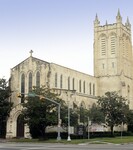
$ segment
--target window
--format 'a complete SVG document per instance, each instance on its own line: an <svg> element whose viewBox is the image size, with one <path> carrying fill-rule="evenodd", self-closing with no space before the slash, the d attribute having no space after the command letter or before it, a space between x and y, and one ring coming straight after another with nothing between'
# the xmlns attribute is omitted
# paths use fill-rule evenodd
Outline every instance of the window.
<svg viewBox="0 0 133 150"><path fill-rule="evenodd" d="M91 96L91 83L89 83L90 94Z"/></svg>
<svg viewBox="0 0 133 150"><path fill-rule="evenodd" d="M126 55L128 59L130 52L130 40L127 36L126 43Z"/></svg>
<svg viewBox="0 0 133 150"><path fill-rule="evenodd" d="M81 79L79 82L79 92L81 92Z"/></svg>
<svg viewBox="0 0 133 150"><path fill-rule="evenodd" d="M55 73L55 87L57 87L57 73Z"/></svg>
<svg viewBox="0 0 133 150"><path fill-rule="evenodd" d="M73 77L73 90L75 90L75 79Z"/></svg>
<svg viewBox="0 0 133 150"><path fill-rule="evenodd" d="M29 84L28 84L29 86L28 89L30 93L32 90L32 73L29 73Z"/></svg>
<svg viewBox="0 0 133 150"><path fill-rule="evenodd" d="M83 84L83 90L85 94L85 88L86 90L85 84L85 80Z"/></svg>
<svg viewBox="0 0 133 150"><path fill-rule="evenodd" d="M70 90L70 77L68 77L68 90Z"/></svg>
<svg viewBox="0 0 133 150"><path fill-rule="evenodd" d="M101 55L104 56L106 55L106 38L107 37L103 36L100 38L100 45Z"/></svg>
<svg viewBox="0 0 133 150"><path fill-rule="evenodd" d="M115 54L116 46L116 39L115 35L112 35L111 38L111 54Z"/></svg>
<svg viewBox="0 0 133 150"><path fill-rule="evenodd" d="M40 74L39 70L36 74L36 86L39 87L40 87Z"/></svg>
<svg viewBox="0 0 133 150"><path fill-rule="evenodd" d="M126 35L124 33L122 39L123 52L123 54L124 58L126 55Z"/></svg>
<svg viewBox="0 0 133 150"><path fill-rule="evenodd" d="M25 75L23 73L21 76L21 103L25 102L24 101L25 91Z"/></svg>
<svg viewBox="0 0 133 150"><path fill-rule="evenodd" d="M95 84L93 84L93 95L95 95Z"/></svg>
<svg viewBox="0 0 133 150"><path fill-rule="evenodd" d="M62 90L63 85L62 81L63 83L63 76L61 74L60 79L60 87Z"/></svg>

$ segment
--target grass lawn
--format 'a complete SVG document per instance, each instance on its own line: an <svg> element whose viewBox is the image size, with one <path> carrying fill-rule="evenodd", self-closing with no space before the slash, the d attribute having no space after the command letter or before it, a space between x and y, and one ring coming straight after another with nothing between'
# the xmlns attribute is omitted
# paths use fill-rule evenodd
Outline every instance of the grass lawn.
<svg viewBox="0 0 133 150"><path fill-rule="evenodd" d="M106 143L104 144L109 143L120 144L129 143L133 143L133 136L122 136L124 137L120 137L106 138L102 138L86 139L72 139L71 141L67 141L67 138L66 140L64 139L60 140L62 141L58 141L55 139L44 140L32 139L12 139L8 141L10 142L27 142L42 143L60 143L69 144L67 143L75 144L88 143L95 144Z"/></svg>
<svg viewBox="0 0 133 150"><path fill-rule="evenodd" d="M118 144L131 143L133 143L133 136L122 136L124 137L120 137L108 138L103 138L99 139L99 141L104 142ZM96 139L95 138L95 140L96 140Z"/></svg>

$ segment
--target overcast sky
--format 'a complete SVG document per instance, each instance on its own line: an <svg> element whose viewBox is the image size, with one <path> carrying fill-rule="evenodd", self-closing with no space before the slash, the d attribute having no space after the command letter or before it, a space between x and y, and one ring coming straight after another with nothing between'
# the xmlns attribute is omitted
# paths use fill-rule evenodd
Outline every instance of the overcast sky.
<svg viewBox="0 0 133 150"><path fill-rule="evenodd" d="M103 26L107 20L109 24L116 23L116 16L119 8L123 21L124 25L128 16L131 24L133 25L133 0L0 0L0 65L0 78L4 78L8 79L10 76L10 69L12 68L31 55L28 53L31 49L34 51L33 56L48 62L52 62L73 69L92 75L93 75L93 22L97 13L100 21Z"/></svg>

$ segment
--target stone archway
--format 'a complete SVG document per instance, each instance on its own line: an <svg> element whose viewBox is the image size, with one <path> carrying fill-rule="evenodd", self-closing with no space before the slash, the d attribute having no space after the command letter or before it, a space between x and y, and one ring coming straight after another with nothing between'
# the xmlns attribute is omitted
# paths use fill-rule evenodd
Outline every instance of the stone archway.
<svg viewBox="0 0 133 150"><path fill-rule="evenodd" d="M10 115L7 121L6 137L7 138L13 138L20 137L18 138L22 137L27 138L31 138L29 131L29 128L27 124L24 125L23 118L21 114L22 110L23 109L22 104L19 104L14 107L13 108L10 113Z"/></svg>
<svg viewBox="0 0 133 150"><path fill-rule="evenodd" d="M17 122L16 126L17 124L16 130L16 134L17 138L23 138L24 136L24 119L22 115L20 114L17 119L17 120L16 124Z"/></svg>

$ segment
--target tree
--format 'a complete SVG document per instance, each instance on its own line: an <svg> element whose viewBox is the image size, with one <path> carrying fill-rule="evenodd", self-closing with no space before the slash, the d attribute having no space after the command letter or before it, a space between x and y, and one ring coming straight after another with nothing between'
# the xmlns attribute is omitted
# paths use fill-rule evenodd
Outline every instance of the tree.
<svg viewBox="0 0 133 150"><path fill-rule="evenodd" d="M61 114L62 126L65 130L66 127L68 127L68 107L64 102L61 106ZM79 114L78 116L78 111L71 108L70 109L70 126L74 126L74 127L78 125L78 118Z"/></svg>
<svg viewBox="0 0 133 150"><path fill-rule="evenodd" d="M58 106L50 101L46 100L45 97L53 100L61 104L61 115L62 125L65 126L67 125L67 108L68 108L64 101L58 98L58 95L54 93L49 89L44 86L40 87L33 87L33 91L31 91L37 95L41 95L45 98L41 99L40 100L39 96L33 97L28 97L26 98L27 102L23 104L24 108L24 109L22 112L24 117L25 123L29 124L30 132L33 138L35 137L39 137L46 138L45 133L45 131L47 126L53 126L58 124L58 119L57 114L58 116L57 109Z"/></svg>
<svg viewBox="0 0 133 150"><path fill-rule="evenodd" d="M126 123L127 121L127 115L129 111L129 106L127 100L121 96L119 96L117 92L106 92L104 96L100 97L99 95L98 99L98 103L101 108L101 111L104 113L105 117L105 121L110 128L111 130L111 134L113 137L113 130L114 126L121 125L119 124Z"/></svg>
<svg viewBox="0 0 133 150"><path fill-rule="evenodd" d="M127 119L128 131L129 131L133 132L133 110L129 110L128 114L127 115Z"/></svg>
<svg viewBox="0 0 133 150"><path fill-rule="evenodd" d="M6 131L6 127L7 117L8 117L12 107L13 103L10 102L8 98L10 97L11 93L10 87L7 85L7 83L5 79L0 79L0 137L5 137Z"/></svg>
<svg viewBox="0 0 133 150"><path fill-rule="evenodd" d="M89 114L90 120L94 123L99 123L97 124L104 123L105 123L105 117L102 111L101 112L101 108L94 103L91 108L90 107Z"/></svg>

